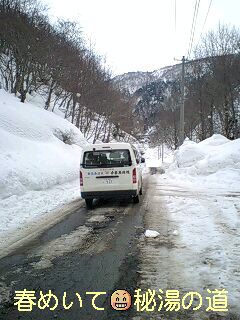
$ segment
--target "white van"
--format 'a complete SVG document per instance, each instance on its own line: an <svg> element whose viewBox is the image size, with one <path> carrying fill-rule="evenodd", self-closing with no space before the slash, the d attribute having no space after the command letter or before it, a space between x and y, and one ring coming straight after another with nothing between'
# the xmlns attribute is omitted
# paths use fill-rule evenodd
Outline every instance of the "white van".
<svg viewBox="0 0 240 320"><path fill-rule="evenodd" d="M92 208L93 198L114 198L131 197L134 203L139 203L139 197L142 193L142 173L140 163L146 161L142 158L141 158L136 148L128 143L105 143L101 144L94 144L86 146L83 148L80 166L80 181L81 197L85 200L87 208Z"/></svg>

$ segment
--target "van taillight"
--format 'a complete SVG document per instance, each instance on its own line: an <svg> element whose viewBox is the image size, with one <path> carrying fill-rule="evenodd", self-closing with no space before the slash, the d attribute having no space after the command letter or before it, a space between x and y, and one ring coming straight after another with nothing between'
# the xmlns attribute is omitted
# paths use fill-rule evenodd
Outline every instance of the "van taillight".
<svg viewBox="0 0 240 320"><path fill-rule="evenodd" d="M83 176L81 170L80 173L80 186L83 186Z"/></svg>
<svg viewBox="0 0 240 320"><path fill-rule="evenodd" d="M137 183L137 179L136 168L134 168L132 172L132 181L133 183Z"/></svg>

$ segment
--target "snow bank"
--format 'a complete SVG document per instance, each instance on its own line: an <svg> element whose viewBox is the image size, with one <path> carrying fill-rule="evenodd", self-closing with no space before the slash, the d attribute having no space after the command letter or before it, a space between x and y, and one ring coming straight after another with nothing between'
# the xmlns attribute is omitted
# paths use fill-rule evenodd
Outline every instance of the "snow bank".
<svg viewBox="0 0 240 320"><path fill-rule="evenodd" d="M176 179L179 175L182 181L192 180L193 181L197 179L198 182L209 184L215 184L224 187L228 186L232 189L239 189L240 183L240 139L231 141L219 134L216 134L211 137L199 143L194 142L186 139L183 145L175 152L173 162L169 168L168 173L170 178Z"/></svg>
<svg viewBox="0 0 240 320"><path fill-rule="evenodd" d="M22 104L18 99L2 90L0 90L0 194L0 200L15 195L22 195L29 191L45 190L51 187L71 181L78 177L79 162L82 145L86 144L84 137L78 129L66 120L52 113L37 107L29 103ZM68 145L61 140L67 140Z"/></svg>
<svg viewBox="0 0 240 320"><path fill-rule="evenodd" d="M87 143L81 132L68 121L57 115L42 108L44 104L36 103L21 103L18 99L0 89L0 218L0 250L8 248L18 234L25 238L37 226L39 230L41 222L48 224L54 214L53 211L59 208L65 204L80 198L79 181L79 164L82 147Z"/></svg>

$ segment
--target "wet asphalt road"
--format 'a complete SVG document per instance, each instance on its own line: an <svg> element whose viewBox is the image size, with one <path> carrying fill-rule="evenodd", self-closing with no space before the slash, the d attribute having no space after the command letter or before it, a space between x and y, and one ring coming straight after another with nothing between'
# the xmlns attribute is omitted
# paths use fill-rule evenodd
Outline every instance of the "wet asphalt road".
<svg viewBox="0 0 240 320"><path fill-rule="evenodd" d="M132 293L136 289L138 278L138 260L137 237L143 233L144 199L144 194L139 204L135 205L128 201L120 202L113 201L103 202L96 202L94 210L88 211L83 207L68 215L65 220L57 224L23 247L19 248L12 254L0 260L0 283L6 292L10 294L10 301L5 302L0 308L0 319L13 320L19 319L34 320L57 319L86 320L95 319L100 320L121 318L122 319L130 319L134 314L133 307L126 311L111 310L110 301L111 293L118 289L125 289ZM38 302L40 291L47 294L50 289L58 299L58 307L51 312L48 307L41 311L36 305L31 312L20 312L14 304L15 290L25 290L34 290ZM48 244L59 238L63 239L63 253L55 256L51 261L51 265L40 269L33 268L38 261L41 257L32 254L41 248L40 252L50 251ZM71 249L71 242L65 241L64 237L77 230L82 226L91 230L77 247ZM99 312L92 307L91 302L93 295L87 295L86 292L107 292L96 299L96 305L105 309ZM73 301L72 307L66 311L63 306L63 300L64 292L66 292L66 302L68 306ZM76 293L80 294L83 302L81 307ZM143 189L147 192L147 180ZM50 306L54 304L51 299ZM96 219L92 219L95 215Z"/></svg>

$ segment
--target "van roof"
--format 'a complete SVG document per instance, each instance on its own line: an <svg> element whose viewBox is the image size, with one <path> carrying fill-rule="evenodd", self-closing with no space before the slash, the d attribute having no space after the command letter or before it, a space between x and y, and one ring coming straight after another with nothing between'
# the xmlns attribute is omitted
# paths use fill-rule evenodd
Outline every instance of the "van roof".
<svg viewBox="0 0 240 320"><path fill-rule="evenodd" d="M83 152L88 151L92 151L94 147L97 150L120 149L126 149L133 148L133 146L129 143L122 143L118 142L120 143L109 143L93 144L85 145L83 148Z"/></svg>

